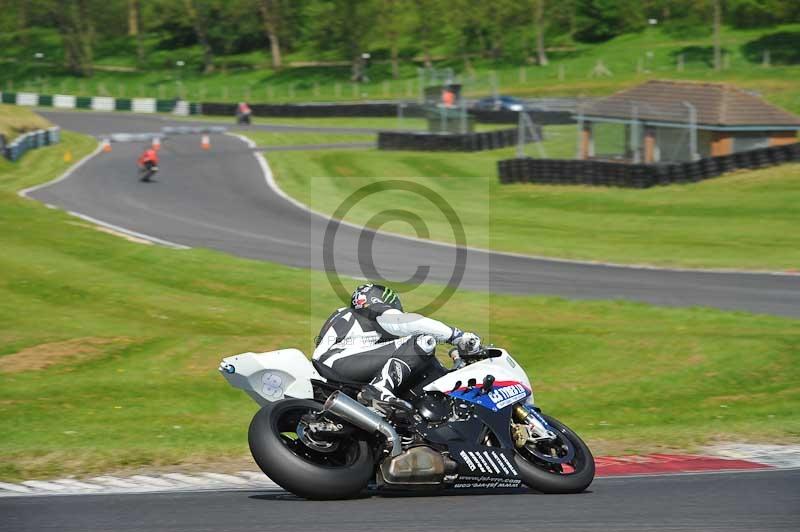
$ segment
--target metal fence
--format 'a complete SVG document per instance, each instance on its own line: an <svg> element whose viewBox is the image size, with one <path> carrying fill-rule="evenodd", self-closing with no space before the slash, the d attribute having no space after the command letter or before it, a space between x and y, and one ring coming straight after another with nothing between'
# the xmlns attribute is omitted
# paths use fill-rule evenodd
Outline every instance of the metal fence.
<svg viewBox="0 0 800 532"><path fill-rule="evenodd" d="M601 108L597 108L593 102L582 102L577 106L575 115L578 126L576 144L576 158L591 158L607 160L626 160L638 163L647 161L658 162L692 161L709 156L710 138L699 139L696 108L689 102L666 102L657 104L627 100L603 100ZM652 135L651 153L647 153L646 138L648 133ZM591 139L587 147L582 145L585 128ZM702 135L711 135L708 131Z"/></svg>
<svg viewBox="0 0 800 532"><path fill-rule="evenodd" d="M791 162L800 161L800 143L745 151L723 156L705 158L695 161L665 164L633 164L594 160L567 160L518 158L498 161L499 181L504 184L525 182L545 184L570 185L583 185L646 188L659 185L696 182L715 177L737 169L754 169Z"/></svg>

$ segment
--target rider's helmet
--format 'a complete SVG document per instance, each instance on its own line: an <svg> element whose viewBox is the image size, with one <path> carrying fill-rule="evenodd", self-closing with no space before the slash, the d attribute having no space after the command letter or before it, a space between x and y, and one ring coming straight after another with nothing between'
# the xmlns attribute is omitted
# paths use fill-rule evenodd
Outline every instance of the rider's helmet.
<svg viewBox="0 0 800 532"><path fill-rule="evenodd" d="M383 303L388 305L395 309L402 311L403 309L399 296L391 289L382 285L369 283L358 286L352 295L351 308L356 309L366 308L377 303Z"/></svg>

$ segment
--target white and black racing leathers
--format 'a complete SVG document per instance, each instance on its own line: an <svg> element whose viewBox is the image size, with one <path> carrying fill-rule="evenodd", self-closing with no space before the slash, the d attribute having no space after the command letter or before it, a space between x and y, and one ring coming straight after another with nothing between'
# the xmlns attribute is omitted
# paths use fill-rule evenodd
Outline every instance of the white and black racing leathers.
<svg viewBox="0 0 800 532"><path fill-rule="evenodd" d="M405 313L381 302L360 309L342 308L333 313L324 324L318 337L313 357L346 379L368 383L384 396L393 397L404 382L419 369L425 366L427 357L433 356L437 342L453 343L464 334L461 330L415 313Z"/></svg>

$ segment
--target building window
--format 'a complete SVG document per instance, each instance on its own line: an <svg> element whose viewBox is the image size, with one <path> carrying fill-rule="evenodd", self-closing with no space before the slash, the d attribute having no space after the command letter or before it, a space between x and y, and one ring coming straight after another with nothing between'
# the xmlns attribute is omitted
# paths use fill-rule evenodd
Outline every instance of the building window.
<svg viewBox="0 0 800 532"><path fill-rule="evenodd" d="M738 134L733 137L733 151L738 152L747 151L756 149L769 147L770 143L770 138L763 133L757 133L755 134Z"/></svg>

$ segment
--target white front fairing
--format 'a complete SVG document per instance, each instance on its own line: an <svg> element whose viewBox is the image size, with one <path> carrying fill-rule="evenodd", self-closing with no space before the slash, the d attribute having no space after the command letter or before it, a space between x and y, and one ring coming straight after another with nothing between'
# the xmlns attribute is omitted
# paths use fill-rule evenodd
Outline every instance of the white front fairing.
<svg viewBox="0 0 800 532"><path fill-rule="evenodd" d="M495 380L494 388L509 386L519 383L530 391L528 402L533 404L533 395L531 383L526 373L520 365L510 356L506 350L497 348L490 348L500 353L499 356L485 359L468 365L458 370L449 373L425 386L424 391L437 391L448 394L458 389L462 389L467 386L470 380L474 379L477 386L481 386L484 378L488 375L494 376Z"/></svg>
<svg viewBox="0 0 800 532"><path fill-rule="evenodd" d="M219 371L233 387L242 389L261 406L287 397L313 399L312 379L324 381L307 357L298 349L284 349L276 351L263 353L245 353L224 358L220 364Z"/></svg>

